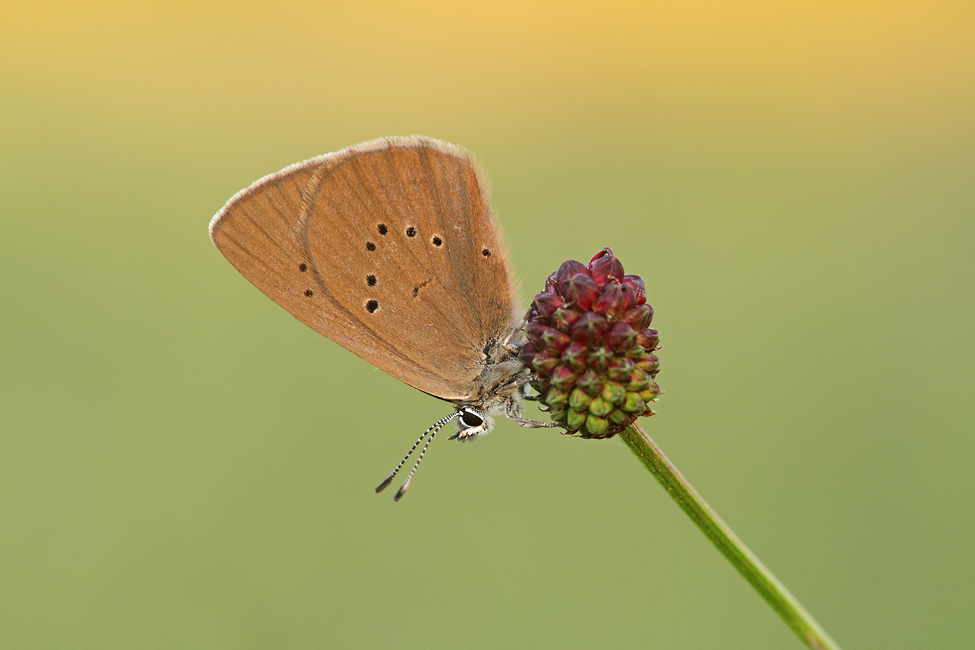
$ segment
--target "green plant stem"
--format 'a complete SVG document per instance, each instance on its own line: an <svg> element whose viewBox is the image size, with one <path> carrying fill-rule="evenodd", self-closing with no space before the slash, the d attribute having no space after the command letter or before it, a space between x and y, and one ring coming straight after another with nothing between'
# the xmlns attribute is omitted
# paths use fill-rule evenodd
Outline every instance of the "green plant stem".
<svg viewBox="0 0 975 650"><path fill-rule="evenodd" d="M635 423L619 435L690 518L793 631L811 648L818 650L840 650L836 643L788 590L710 507L641 427Z"/></svg>

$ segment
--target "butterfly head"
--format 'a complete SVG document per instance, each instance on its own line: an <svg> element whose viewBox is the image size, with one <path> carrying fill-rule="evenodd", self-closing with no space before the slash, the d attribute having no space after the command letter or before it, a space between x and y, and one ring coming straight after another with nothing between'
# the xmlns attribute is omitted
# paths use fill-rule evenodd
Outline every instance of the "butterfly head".
<svg viewBox="0 0 975 650"><path fill-rule="evenodd" d="M458 432L448 439L455 439L462 442L471 441L482 435L488 433L493 429L494 423L493 419L484 412L469 406L459 408L456 420L458 427Z"/></svg>

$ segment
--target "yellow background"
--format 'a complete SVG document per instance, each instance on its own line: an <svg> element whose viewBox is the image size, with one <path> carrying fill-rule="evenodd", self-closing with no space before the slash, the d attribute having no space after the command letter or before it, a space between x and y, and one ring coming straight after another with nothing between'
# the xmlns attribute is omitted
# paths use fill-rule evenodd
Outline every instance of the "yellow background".
<svg viewBox="0 0 975 650"><path fill-rule="evenodd" d="M607 244L647 285L664 345L659 415L647 422L651 435L729 523L846 648L968 648L975 633L975 424L972 371L975 353L975 14L968 2L410 3L4 3L0 8L0 645L6 648L799 648L799 643L617 441L582 441L502 423L489 438L463 447L438 439L405 501L371 490L445 405L400 384L298 323L237 275L206 237L208 220L235 191L288 164L378 136L421 133L466 146L486 167L526 302L564 258L586 259Z"/></svg>

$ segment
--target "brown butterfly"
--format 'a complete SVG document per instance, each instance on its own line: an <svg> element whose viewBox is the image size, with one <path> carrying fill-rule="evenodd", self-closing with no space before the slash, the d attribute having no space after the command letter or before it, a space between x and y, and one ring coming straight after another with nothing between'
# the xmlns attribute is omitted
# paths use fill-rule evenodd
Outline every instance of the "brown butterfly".
<svg viewBox="0 0 975 650"><path fill-rule="evenodd" d="M524 426L557 426L520 417L520 408L530 376L518 353L524 343L523 320L507 255L490 207L486 184L470 156L458 147L424 136L381 138L298 163L263 178L236 194L210 222L210 236L217 247L242 275L297 319L393 376L426 393L455 404L455 410L428 428L376 491L386 488L423 439L427 439L409 476L396 493L396 501L405 493L435 433L456 418L459 430L450 439L471 441L493 429L492 414L502 414Z"/></svg>

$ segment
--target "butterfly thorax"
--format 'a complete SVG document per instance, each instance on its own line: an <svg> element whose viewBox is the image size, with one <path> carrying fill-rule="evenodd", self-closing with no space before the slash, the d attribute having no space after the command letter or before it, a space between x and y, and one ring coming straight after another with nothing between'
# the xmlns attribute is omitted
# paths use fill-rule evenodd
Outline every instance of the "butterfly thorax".
<svg viewBox="0 0 975 650"><path fill-rule="evenodd" d="M457 406L472 408L485 416L504 414L520 414L520 406L523 400L524 388L531 373L519 356L524 341L520 331L517 337L510 335L489 342L484 350L485 359L483 369L473 383L471 394L468 398L457 402ZM488 432L492 426L488 425L484 433Z"/></svg>

